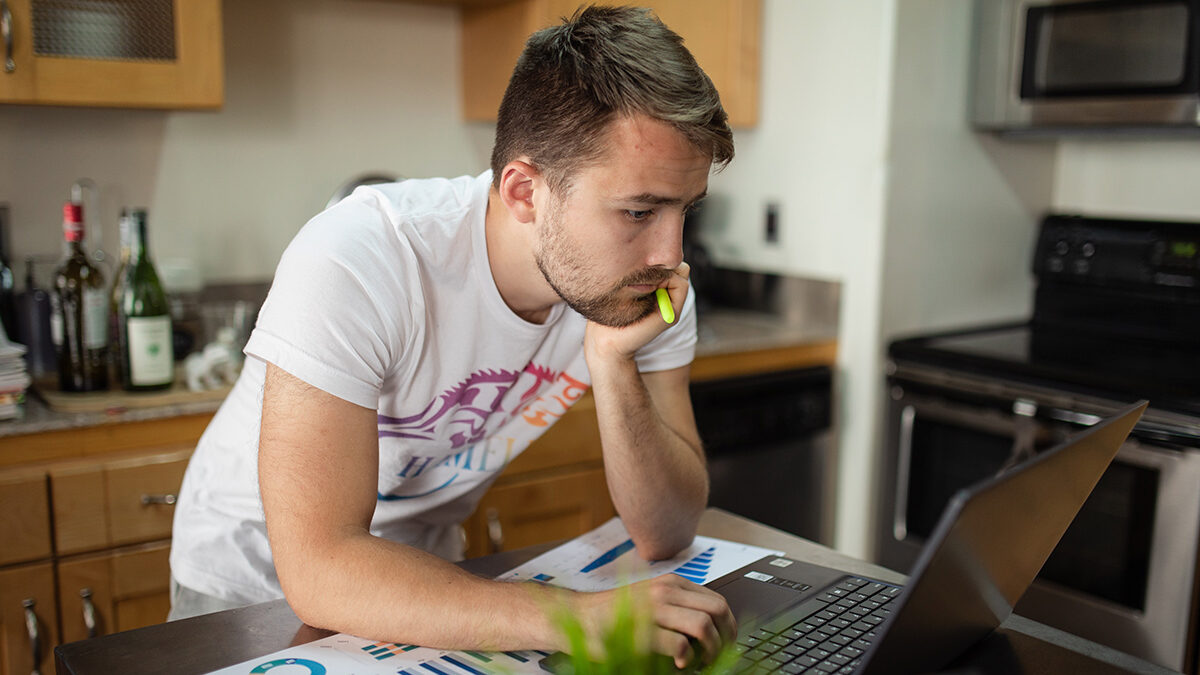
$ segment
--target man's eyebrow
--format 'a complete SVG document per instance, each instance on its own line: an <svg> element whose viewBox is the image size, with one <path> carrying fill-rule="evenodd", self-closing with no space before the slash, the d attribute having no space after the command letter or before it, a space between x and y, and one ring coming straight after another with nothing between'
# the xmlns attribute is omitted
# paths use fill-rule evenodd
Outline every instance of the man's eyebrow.
<svg viewBox="0 0 1200 675"><path fill-rule="evenodd" d="M643 193L622 199L619 201L653 205L673 205L684 204L685 200L679 197L671 197L649 193ZM686 203L693 204L703 199L707 196L707 190Z"/></svg>

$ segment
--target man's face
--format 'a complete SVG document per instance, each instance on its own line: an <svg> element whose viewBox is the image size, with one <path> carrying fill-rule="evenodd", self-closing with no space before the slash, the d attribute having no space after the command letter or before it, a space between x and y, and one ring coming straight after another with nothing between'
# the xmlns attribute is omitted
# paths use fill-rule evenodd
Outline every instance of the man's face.
<svg viewBox="0 0 1200 675"><path fill-rule="evenodd" d="M534 258L547 282L569 306L592 322L615 327L630 325L655 310L654 292L682 261L682 229L685 212L705 194L711 161L670 125L641 116L617 119L609 129L609 149L601 160L576 172L567 196L550 194L537 213L538 243Z"/></svg>

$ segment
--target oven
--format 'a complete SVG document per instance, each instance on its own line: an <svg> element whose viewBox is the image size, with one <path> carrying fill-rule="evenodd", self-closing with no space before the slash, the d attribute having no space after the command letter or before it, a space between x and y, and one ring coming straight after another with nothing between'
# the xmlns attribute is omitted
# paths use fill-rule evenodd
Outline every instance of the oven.
<svg viewBox="0 0 1200 675"><path fill-rule="evenodd" d="M884 466L876 542L876 559L888 567L908 572L950 497L958 490L1052 446L1137 399L1148 398L1151 404L1016 609L1017 613L1174 669L1197 672L1197 577L1200 542L1200 331L1200 292L1182 280L1200 277L1200 261L1172 259L1188 253L1200 226L1054 217L1043 221L1034 266L1039 282L1032 320L894 340L889 347Z"/></svg>

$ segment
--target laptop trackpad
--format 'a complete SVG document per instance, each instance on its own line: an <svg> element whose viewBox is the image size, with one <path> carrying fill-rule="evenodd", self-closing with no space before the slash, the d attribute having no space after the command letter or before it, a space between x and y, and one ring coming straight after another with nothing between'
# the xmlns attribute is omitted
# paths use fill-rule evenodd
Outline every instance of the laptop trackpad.
<svg viewBox="0 0 1200 675"><path fill-rule="evenodd" d="M799 601L804 597L811 594L811 591L804 592L791 588L740 576L717 588L713 589L725 597L740 625L744 625L748 622L759 624L764 622L783 609Z"/></svg>

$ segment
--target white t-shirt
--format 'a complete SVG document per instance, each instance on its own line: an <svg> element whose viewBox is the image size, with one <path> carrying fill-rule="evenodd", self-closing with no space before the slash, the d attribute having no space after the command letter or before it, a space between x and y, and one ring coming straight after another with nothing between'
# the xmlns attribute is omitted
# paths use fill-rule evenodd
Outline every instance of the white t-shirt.
<svg viewBox="0 0 1200 675"><path fill-rule="evenodd" d="M257 456L264 376L268 362L339 398L378 411L379 467L377 503L371 525L372 534L421 548L451 560L462 557L461 524L498 473L583 395L591 383L582 348L586 320L560 302L542 325L524 321L503 302L488 266L484 224L492 173L473 177L420 180L363 188L306 224L285 251L247 347L243 372L201 439L187 470L176 509L171 556L172 575L185 587L233 601L254 602L283 597L271 558L258 489ZM678 321L637 353L641 371L667 370L691 363L696 337L693 303L690 293Z"/></svg>

